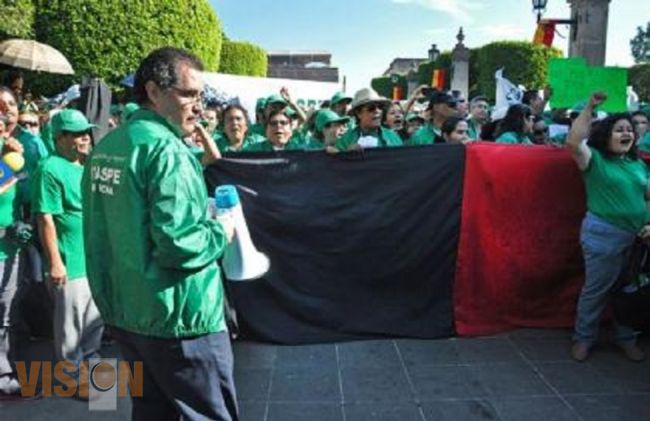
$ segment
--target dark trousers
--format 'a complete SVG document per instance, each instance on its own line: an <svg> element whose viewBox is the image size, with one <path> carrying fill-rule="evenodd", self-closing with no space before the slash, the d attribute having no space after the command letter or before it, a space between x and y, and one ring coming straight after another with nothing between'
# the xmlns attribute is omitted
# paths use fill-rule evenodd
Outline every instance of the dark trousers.
<svg viewBox="0 0 650 421"><path fill-rule="evenodd" d="M164 339L145 336L110 327L114 338L120 345L124 360L131 364L136 361L143 361L143 397L132 397L132 421L147 420L179 420L181 416L186 420L220 420L229 421L238 419L238 411L233 372L233 357L228 331L191 338Z"/></svg>

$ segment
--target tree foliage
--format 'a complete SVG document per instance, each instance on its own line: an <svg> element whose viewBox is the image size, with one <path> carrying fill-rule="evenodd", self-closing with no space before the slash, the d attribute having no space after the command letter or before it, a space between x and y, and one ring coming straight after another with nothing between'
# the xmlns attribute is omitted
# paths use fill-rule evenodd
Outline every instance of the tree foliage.
<svg viewBox="0 0 650 421"><path fill-rule="evenodd" d="M221 50L221 60L219 68L219 72L228 74L254 76L265 77L267 74L268 61L266 51L260 47L246 42L224 41Z"/></svg>
<svg viewBox="0 0 650 421"><path fill-rule="evenodd" d="M646 63L650 62L650 22L647 22L645 32L641 26L637 27L637 33L634 38L630 41L631 52L633 57L634 57L635 63Z"/></svg>
<svg viewBox="0 0 650 421"><path fill-rule="evenodd" d="M34 35L33 25L34 21L34 5L32 0L0 0L0 40L15 38L31 39Z"/></svg>
<svg viewBox="0 0 650 421"><path fill-rule="evenodd" d="M547 74L548 61L554 57L562 57L562 52L557 49L522 41L501 41L483 45L477 55L476 66L479 70L477 80L477 91L494 101L496 88L494 74L499 68L504 68L508 79L516 85L520 84L525 86L529 89L542 89L545 83Z"/></svg>
<svg viewBox="0 0 650 421"><path fill-rule="evenodd" d="M406 76L396 75L397 79L397 83L393 83L391 76L384 76L375 78L371 80L371 86L379 95L389 99L393 99L393 88L396 86L400 87L403 96L406 97L408 94L408 84Z"/></svg>
<svg viewBox="0 0 650 421"><path fill-rule="evenodd" d="M191 51L201 58L207 71L217 71L219 64L222 31L220 21L207 0L134 0L125 2L114 0L34 0L36 7L34 28L37 39L56 48L66 56L75 70L77 79L84 75L89 75L103 79L114 86L126 75L135 71L140 61L153 49L164 46L180 47ZM65 88L70 80L56 76L39 78L42 93L51 94Z"/></svg>
<svg viewBox="0 0 650 421"><path fill-rule="evenodd" d="M633 87L635 92L639 95L639 99L643 102L650 102L650 63L643 64L639 64L634 66L629 69L629 84Z"/></svg>

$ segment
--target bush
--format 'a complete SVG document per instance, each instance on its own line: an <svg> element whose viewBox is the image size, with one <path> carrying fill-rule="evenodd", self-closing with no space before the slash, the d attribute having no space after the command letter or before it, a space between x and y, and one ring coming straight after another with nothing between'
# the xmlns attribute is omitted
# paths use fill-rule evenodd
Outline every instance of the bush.
<svg viewBox="0 0 650 421"><path fill-rule="evenodd" d="M505 70L504 74L510 81L516 85L520 84L525 86L529 89L540 89L544 87L546 79L548 61L554 57L562 57L562 52L557 49L522 41L501 41L488 44L480 48L477 56L476 65L478 69L477 82L477 91L494 101L496 87L494 75L498 69L503 67Z"/></svg>
<svg viewBox="0 0 650 421"><path fill-rule="evenodd" d="M393 88L395 85L392 81L391 76L381 76L383 77L378 77L371 80L371 87L381 96L391 99L393 98ZM408 95L408 84L406 76L397 75L398 80L396 85L400 87L402 92L403 98L406 98Z"/></svg>
<svg viewBox="0 0 650 421"><path fill-rule="evenodd" d="M34 5L32 0L0 0L0 40L16 38L32 39L34 34L33 28L34 18Z"/></svg>
<svg viewBox="0 0 650 421"><path fill-rule="evenodd" d="M134 72L142 59L155 48L170 46L184 48L191 51L201 58L207 71L218 70L221 47L221 25L208 0L159 0L155 1L135 0L126 2L114 0L35 0L36 9L34 26L37 39L56 48L66 56L75 70L78 79L85 74L104 79L109 85L116 86L124 76ZM69 85L70 79L55 75L42 76L34 90L47 95L61 91Z"/></svg>
<svg viewBox="0 0 650 421"><path fill-rule="evenodd" d="M219 68L220 73L239 75L266 77L267 73L268 62L266 51L258 46L246 42L224 41L222 45L221 54L221 60Z"/></svg>
<svg viewBox="0 0 650 421"><path fill-rule="evenodd" d="M650 63L634 65L633 67L629 68L629 85L633 86L635 92L638 94L640 101L645 102L650 102Z"/></svg>

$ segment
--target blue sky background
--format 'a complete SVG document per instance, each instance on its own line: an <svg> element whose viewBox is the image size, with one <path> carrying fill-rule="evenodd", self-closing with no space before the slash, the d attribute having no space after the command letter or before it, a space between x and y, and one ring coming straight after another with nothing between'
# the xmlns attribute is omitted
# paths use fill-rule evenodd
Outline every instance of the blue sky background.
<svg viewBox="0 0 650 421"><path fill-rule="evenodd" d="M308 0L210 0L224 26L226 34L232 39L253 42L268 50L327 50L332 53L332 64L339 67L341 79L346 75L348 93L369 85L371 78L383 74L394 57L425 57L432 43L436 43L441 50L450 50L455 45L458 28L462 25L466 35L465 44L469 47L477 47L492 41L509 39L532 40L536 21L530 0L330 0L326 1ZM611 0L606 64L628 66L633 64L628 41L636 34L636 26L644 26L650 19L650 0ZM566 0L549 0L545 18L570 18L570 9ZM556 35L554 46L568 50L568 41ZM559 32L568 38L569 30L567 26L559 26Z"/></svg>

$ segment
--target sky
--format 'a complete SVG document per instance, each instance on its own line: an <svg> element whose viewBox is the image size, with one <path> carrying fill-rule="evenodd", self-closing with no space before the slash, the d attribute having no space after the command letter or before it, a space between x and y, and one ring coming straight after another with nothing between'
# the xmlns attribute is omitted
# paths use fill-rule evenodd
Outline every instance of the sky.
<svg viewBox="0 0 650 421"><path fill-rule="evenodd" d="M372 78L381 75L395 57L424 58L433 42L441 51L451 50L456 43L456 35L462 25L465 35L465 45L471 48L499 40L532 40L537 21L530 0L275 0L210 0L224 27L225 32L230 39L255 43L267 50L328 50L332 55L332 65L338 67L341 83L344 75L347 80L347 92L351 93L369 85ZM644 27L650 19L650 0L610 0L606 66L629 66L633 64L629 43L639 25ZM549 0L544 18L570 18L570 7L566 0ZM554 46L568 52L569 26L559 26L558 30L565 40L556 34Z"/></svg>

